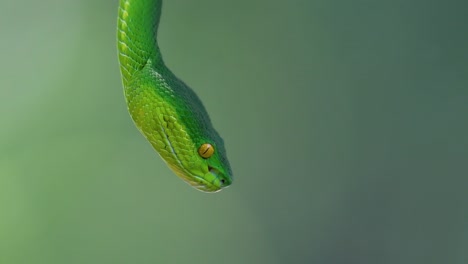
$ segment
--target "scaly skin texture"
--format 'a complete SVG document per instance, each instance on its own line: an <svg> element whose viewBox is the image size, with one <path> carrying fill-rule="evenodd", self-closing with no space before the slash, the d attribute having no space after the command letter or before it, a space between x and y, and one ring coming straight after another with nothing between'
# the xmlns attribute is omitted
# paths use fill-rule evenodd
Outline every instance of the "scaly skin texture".
<svg viewBox="0 0 468 264"><path fill-rule="evenodd" d="M162 0L120 0L118 24L118 46L120 67L126 100L129 112L136 126L173 171L188 183L198 189L207 192L215 192L232 184L232 172L226 156L223 140L215 130L203 105L195 93L183 82L174 75L165 65L158 47L156 38L160 15ZM201 146L207 143L214 147L214 153L209 158L203 158L198 151Z"/></svg>

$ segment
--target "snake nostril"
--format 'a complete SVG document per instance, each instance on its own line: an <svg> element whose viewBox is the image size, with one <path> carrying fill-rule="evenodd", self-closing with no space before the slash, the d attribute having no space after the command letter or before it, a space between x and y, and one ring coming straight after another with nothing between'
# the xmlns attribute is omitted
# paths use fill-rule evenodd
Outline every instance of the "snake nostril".
<svg viewBox="0 0 468 264"><path fill-rule="evenodd" d="M230 185L230 180L225 178L225 176L218 170L213 167L212 167L208 165L208 169L210 173L214 175L216 178L213 180L219 180L220 186L225 187Z"/></svg>

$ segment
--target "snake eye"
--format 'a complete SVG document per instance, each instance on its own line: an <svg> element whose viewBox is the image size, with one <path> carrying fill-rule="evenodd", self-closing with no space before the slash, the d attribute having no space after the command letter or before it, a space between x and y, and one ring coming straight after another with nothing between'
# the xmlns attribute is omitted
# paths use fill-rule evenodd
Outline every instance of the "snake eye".
<svg viewBox="0 0 468 264"><path fill-rule="evenodd" d="M214 148L211 144L205 143L206 144L202 144L198 150L199 155L204 158L208 158L212 156L214 153Z"/></svg>

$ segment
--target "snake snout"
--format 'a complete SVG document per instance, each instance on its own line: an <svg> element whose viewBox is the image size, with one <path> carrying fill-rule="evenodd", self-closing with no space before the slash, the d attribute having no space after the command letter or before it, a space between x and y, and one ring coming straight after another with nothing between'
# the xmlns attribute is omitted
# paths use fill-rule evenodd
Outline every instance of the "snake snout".
<svg viewBox="0 0 468 264"><path fill-rule="evenodd" d="M222 188L229 187L227 186L231 185L232 181L229 175L227 175L221 172L217 169L213 167L209 166L208 168L210 173L215 176L217 181L219 181L219 186Z"/></svg>

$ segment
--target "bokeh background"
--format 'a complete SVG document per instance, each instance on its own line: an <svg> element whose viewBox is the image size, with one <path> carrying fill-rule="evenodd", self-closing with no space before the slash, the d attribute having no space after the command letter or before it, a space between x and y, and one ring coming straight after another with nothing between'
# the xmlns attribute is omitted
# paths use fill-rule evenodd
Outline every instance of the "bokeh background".
<svg viewBox="0 0 468 264"><path fill-rule="evenodd" d="M160 31L160 45L168 66L199 94L224 140L235 176L234 186L214 195L198 192L173 175L135 128L126 110L116 54L116 27L117 1L65 0L2 0L0 23L0 264L47 263L347 263L468 263L468 21L466 1L276 0L191 0L165 1Z"/></svg>

